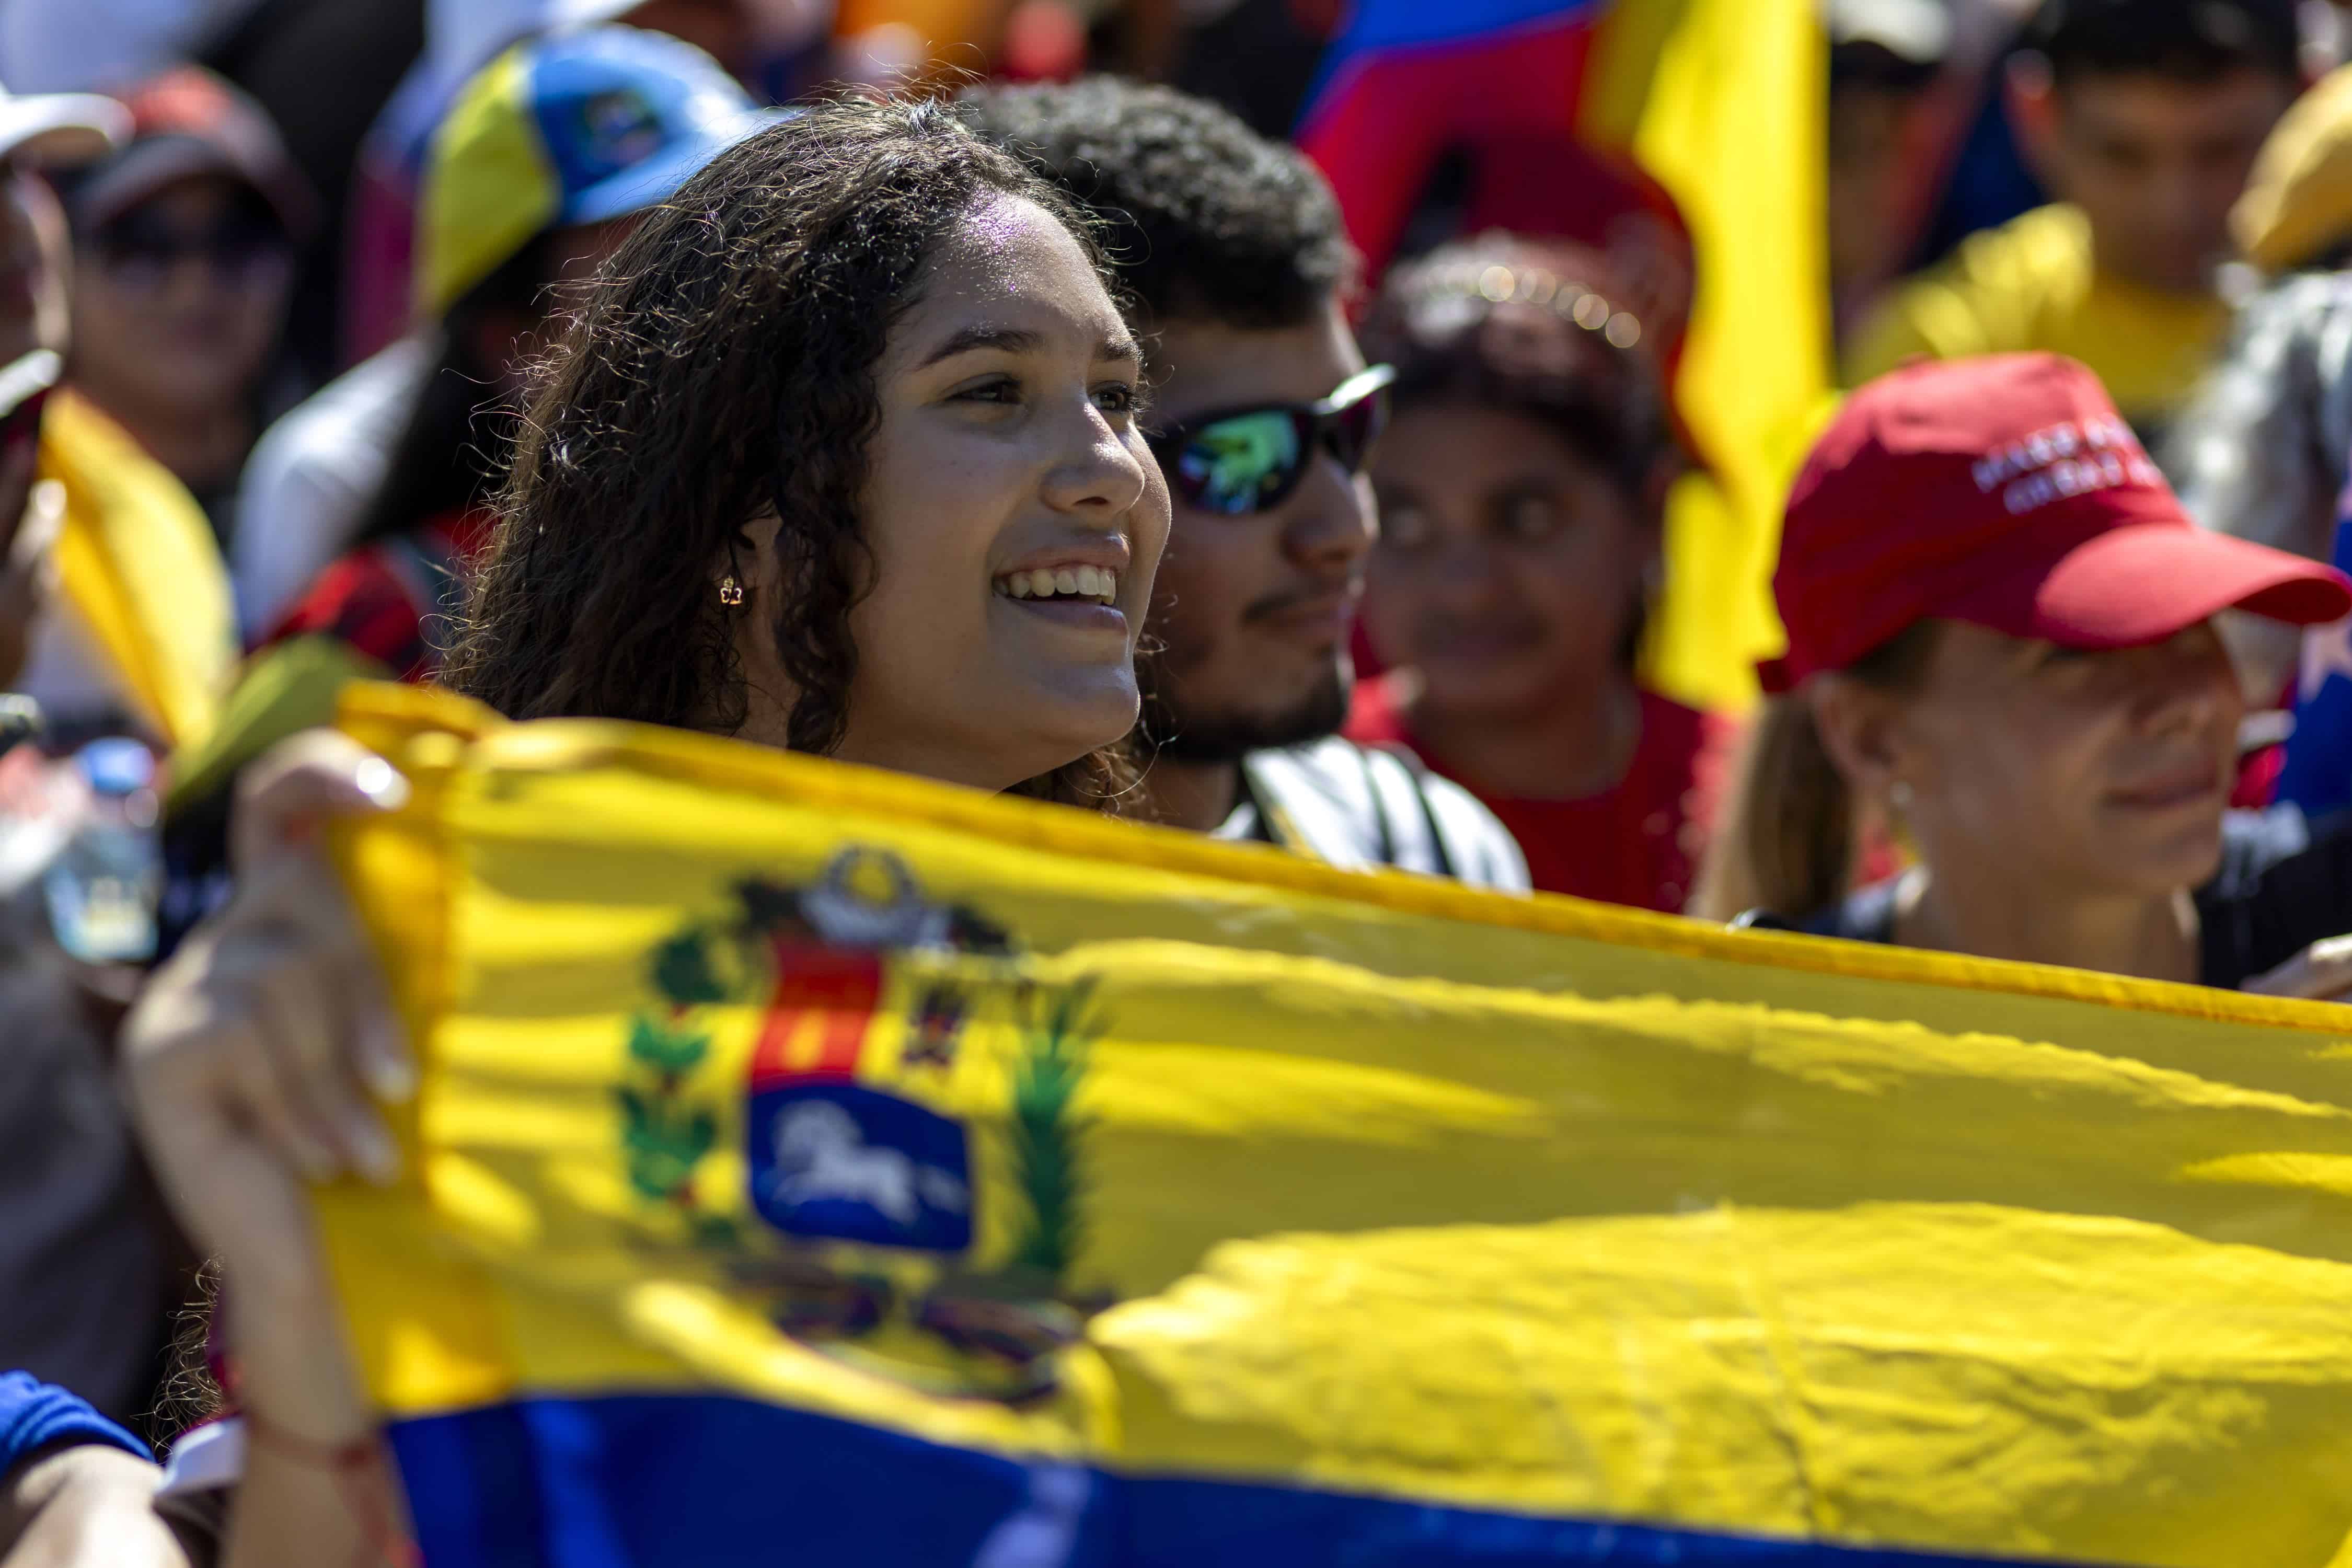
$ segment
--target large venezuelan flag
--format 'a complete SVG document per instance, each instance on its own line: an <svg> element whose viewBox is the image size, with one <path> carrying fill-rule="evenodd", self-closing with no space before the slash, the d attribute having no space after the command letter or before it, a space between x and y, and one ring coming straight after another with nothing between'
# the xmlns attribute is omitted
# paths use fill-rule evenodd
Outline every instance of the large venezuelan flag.
<svg viewBox="0 0 2352 1568"><path fill-rule="evenodd" d="M1646 294L1690 297L1688 326L1675 373L1675 403L1707 470L1679 489L1667 515L1667 585L1646 658L1649 678L1665 690L1706 706L1743 706L1755 694L1754 662L1778 651L1782 638L1768 595L1786 489L1832 397L1824 198L1826 49L1811 0L1357 0L1301 120L1297 141L1332 180L1353 237L1377 270L1390 260L1428 177L1447 151L1465 153L1473 167L1469 220L1572 238L1611 253L1620 270L1690 268L1688 279L1646 279ZM1688 237L1686 262L1666 245L1638 187L1591 161L1590 153L1629 159L1667 192Z"/></svg>
<svg viewBox="0 0 2352 1568"><path fill-rule="evenodd" d="M2352 1559L2352 1036L2334 1008L1763 934L1380 876L673 732L569 721L502 728L434 693L356 688L343 723L410 772L414 803L339 847L424 1053L405 1187L319 1196L356 1352L383 1409L433 1566L805 1563L955 1565L1984 1564L2321 1568Z"/></svg>

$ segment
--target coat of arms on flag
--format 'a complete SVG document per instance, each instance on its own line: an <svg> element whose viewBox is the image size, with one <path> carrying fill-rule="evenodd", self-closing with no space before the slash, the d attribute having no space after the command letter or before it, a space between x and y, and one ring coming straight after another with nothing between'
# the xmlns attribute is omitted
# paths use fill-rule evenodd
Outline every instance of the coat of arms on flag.
<svg viewBox="0 0 2352 1568"><path fill-rule="evenodd" d="M1051 1387L1050 1353L1075 1341L1081 1318L1110 1299L1073 1295L1067 1277L1083 1222L1083 1124L1073 1109L1089 1038L1102 1028L1085 984L1044 986L1024 972L1008 931L971 907L929 900L898 856L851 846L806 887L751 877L731 884L722 914L689 921L652 948L644 965L653 999L628 1021L630 1075L614 1090L630 1182L646 1206L762 1296L772 1321L799 1341L934 1386L1021 1400ZM1005 1149L1013 1209L1001 1247L982 1249L971 1135L961 1121L899 1090L912 1079L935 1093L950 1089L961 1063L964 1031L982 1011L1013 1028L1014 1114ZM760 1008L747 1073L731 1105L723 1083L696 1082L725 1009ZM740 1127L736 1158L713 1160L731 1117Z"/></svg>

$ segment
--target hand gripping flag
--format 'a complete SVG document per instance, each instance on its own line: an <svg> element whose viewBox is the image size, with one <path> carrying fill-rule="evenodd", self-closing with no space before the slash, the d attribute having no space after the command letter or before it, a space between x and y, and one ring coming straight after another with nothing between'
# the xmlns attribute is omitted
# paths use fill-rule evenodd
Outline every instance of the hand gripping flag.
<svg viewBox="0 0 2352 1568"><path fill-rule="evenodd" d="M317 1196L358 1363L386 1417L427 1563L470 1564L1315 1565L1603 1563L2329 1568L2352 1555L2352 1033L2334 1008L1762 933L1391 875L1351 876L1281 855L680 733L570 721L503 727L436 693L371 686L347 698L343 725L407 770L413 802L337 844L422 1056L402 1186Z"/></svg>

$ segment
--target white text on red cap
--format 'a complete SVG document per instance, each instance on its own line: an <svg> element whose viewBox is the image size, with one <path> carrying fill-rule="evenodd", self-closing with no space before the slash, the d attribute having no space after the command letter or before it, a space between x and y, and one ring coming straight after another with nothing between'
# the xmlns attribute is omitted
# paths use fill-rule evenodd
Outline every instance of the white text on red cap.
<svg viewBox="0 0 2352 1568"><path fill-rule="evenodd" d="M2161 476L2122 419L2107 416L2053 425L1987 455L1972 465L1971 475L1982 493L2001 489L2004 506L2014 516L2060 499L2127 484L2162 484Z"/></svg>

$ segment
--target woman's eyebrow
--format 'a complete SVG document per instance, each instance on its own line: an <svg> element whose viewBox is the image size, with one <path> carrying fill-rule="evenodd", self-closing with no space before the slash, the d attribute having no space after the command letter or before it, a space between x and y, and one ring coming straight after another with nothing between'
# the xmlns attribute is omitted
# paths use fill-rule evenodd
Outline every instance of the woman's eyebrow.
<svg viewBox="0 0 2352 1568"><path fill-rule="evenodd" d="M961 329L948 337L920 362L919 370L968 352L989 351L1017 354L1040 352L1046 346L1045 335L1036 331L996 325L978 324ZM1139 343L1129 334L1119 332L1105 335L1095 350L1096 360L1142 363L1143 357Z"/></svg>
<svg viewBox="0 0 2352 1568"><path fill-rule="evenodd" d="M1012 353L1034 353L1045 347L1044 334L1034 331L990 324L978 324L961 329L946 339L923 359L918 368L925 368L959 354L980 349Z"/></svg>

